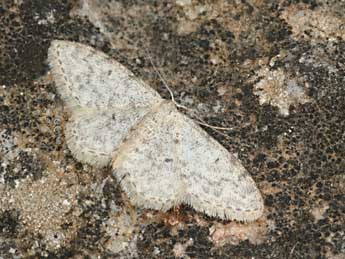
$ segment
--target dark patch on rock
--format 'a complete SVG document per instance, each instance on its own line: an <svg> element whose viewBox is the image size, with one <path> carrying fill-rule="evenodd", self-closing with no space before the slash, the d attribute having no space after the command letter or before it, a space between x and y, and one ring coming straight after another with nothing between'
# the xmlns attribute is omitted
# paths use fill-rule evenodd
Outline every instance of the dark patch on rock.
<svg viewBox="0 0 345 259"><path fill-rule="evenodd" d="M42 176L43 169L43 165L29 153L22 151L20 151L16 160L12 161L12 163L8 166L7 170L8 170L4 175L4 177L5 183L14 188L16 183L16 180L24 179L28 177L32 177L33 180L37 180L41 178Z"/></svg>
<svg viewBox="0 0 345 259"><path fill-rule="evenodd" d="M19 215L17 211L13 210L6 210L0 214L0 235L6 237L15 237L17 232L17 229L19 225Z"/></svg>

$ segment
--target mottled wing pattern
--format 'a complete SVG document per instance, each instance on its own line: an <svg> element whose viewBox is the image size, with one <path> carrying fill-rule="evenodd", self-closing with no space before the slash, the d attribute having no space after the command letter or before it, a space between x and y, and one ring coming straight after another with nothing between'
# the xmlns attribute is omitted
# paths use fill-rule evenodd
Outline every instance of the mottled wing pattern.
<svg viewBox="0 0 345 259"><path fill-rule="evenodd" d="M181 203L184 195L185 187L183 183L176 173L179 163L176 152L177 130L175 126L175 117L177 113L176 108L171 104L164 103L156 110L147 115L137 129L131 132L126 141L120 146L118 151L114 155L112 166L114 171L114 175L121 181L122 186L134 204L142 207L155 209L166 210Z"/></svg>
<svg viewBox="0 0 345 259"><path fill-rule="evenodd" d="M260 217L263 209L261 196L253 180L239 161L191 120L177 111L170 103L165 102L160 106L145 117L139 127L129 135L127 140L114 155L113 168L115 174L121 182L134 204L148 208L161 209L166 210L173 206L183 202L191 205L197 210L212 216L217 216L224 219L234 219L248 221Z"/></svg>
<svg viewBox="0 0 345 259"><path fill-rule="evenodd" d="M253 220L261 216L263 209L263 202L259 191L250 175L238 160L190 119L180 113L176 124L179 134L179 144L177 150L180 163L180 174L184 181L187 187L187 195L184 202L191 204L197 210L212 216L217 216L224 219Z"/></svg>
<svg viewBox="0 0 345 259"><path fill-rule="evenodd" d="M85 45L77 43L56 40L52 42L48 52L48 61L52 69L53 78L56 83L58 92L73 115L67 123L65 132L68 146L74 155L79 161L98 166L105 166L110 162L111 154L117 147L128 133L152 107L162 102L161 96L143 82L135 78L133 74L119 63L110 59L103 53Z"/></svg>
<svg viewBox="0 0 345 259"><path fill-rule="evenodd" d="M253 180L238 160L192 121L177 111L173 104L163 100L153 89L134 77L132 73L120 64L108 58L105 54L85 45L64 41L53 41L48 54L48 59L58 91L72 115L65 128L67 143L74 156L80 161L97 166L107 166L111 161L114 174L135 205L147 208L166 210L183 202L190 204L197 210L224 219L234 219L246 221L254 220L261 216L263 211L262 197Z"/></svg>
<svg viewBox="0 0 345 259"><path fill-rule="evenodd" d="M52 69L52 74L57 86L58 91L69 108L73 109L77 106L92 108L123 108L136 106L139 107L149 107L163 101L158 93L148 86L142 81L138 79L126 68L103 53L85 45L66 41L54 40L51 45L48 52L48 61Z"/></svg>
<svg viewBox="0 0 345 259"><path fill-rule="evenodd" d="M118 109L114 110L100 110L83 108L85 109L80 109L72 115L66 125L65 130L67 144L72 153L79 161L100 167L108 165L111 160L112 153L114 152L121 143L124 138L128 135L130 130L138 123L149 110L148 108L137 108L122 110Z"/></svg>

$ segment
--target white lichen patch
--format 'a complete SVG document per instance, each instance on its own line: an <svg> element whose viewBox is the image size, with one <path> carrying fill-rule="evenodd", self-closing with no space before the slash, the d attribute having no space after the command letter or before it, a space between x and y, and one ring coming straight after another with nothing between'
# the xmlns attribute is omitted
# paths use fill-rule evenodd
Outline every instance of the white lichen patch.
<svg viewBox="0 0 345 259"><path fill-rule="evenodd" d="M17 141L15 137L10 134L5 130L1 130L3 131L0 131L0 152L2 155L2 160L11 160L15 158L18 154L18 150L16 149Z"/></svg>
<svg viewBox="0 0 345 259"><path fill-rule="evenodd" d="M314 68L318 70L319 69L325 69L328 71L329 75L330 78L334 76L336 74L341 72L343 68L343 66L338 66L338 64L330 59L329 56L336 55L337 50L336 45L337 45L335 41L328 41L327 44L328 53L327 54L325 50L321 48L312 48L310 52L303 53L303 54L298 61L306 66ZM321 96L325 95L325 93L321 90L317 92Z"/></svg>
<svg viewBox="0 0 345 259"><path fill-rule="evenodd" d="M247 240L251 243L256 245L261 244L266 240L266 236L268 228L267 224L264 220L260 220L255 222L249 223L245 225L234 222L227 224L216 223L209 229L210 235L210 240L217 246L221 246L227 244L238 245L242 241Z"/></svg>
<svg viewBox="0 0 345 259"><path fill-rule="evenodd" d="M176 0L175 3L180 6L182 7L192 5L192 0Z"/></svg>
<svg viewBox="0 0 345 259"><path fill-rule="evenodd" d="M343 41L345 38L345 22L343 18L339 17L334 13L324 8L309 9L308 6L302 5L293 5L288 8L282 12L282 18L290 25L292 29L293 35L296 39L304 38L317 39L321 39L323 40L331 38L340 37Z"/></svg>
<svg viewBox="0 0 345 259"><path fill-rule="evenodd" d="M156 92L119 63L111 59L103 53L85 45L64 41L53 41L48 54L48 59L58 91L72 115L65 127L67 143L75 158L82 162L100 167L111 165L114 174L134 205L141 207L166 211L182 203L190 204L198 211L225 219L233 219L247 221L257 220L263 213L263 201L260 193L250 175L235 156L230 153L189 118L178 112L173 103L163 99Z"/></svg>
<svg viewBox="0 0 345 259"><path fill-rule="evenodd" d="M315 222L316 222L325 218L325 213L329 208L329 204L326 202L312 208L311 211L310 211L314 218Z"/></svg>
<svg viewBox="0 0 345 259"><path fill-rule="evenodd" d="M183 258L188 259L190 258L186 252L186 249L194 244L193 239L189 239L188 241L184 243L179 243L181 242L176 243L173 248L173 251L175 258Z"/></svg>
<svg viewBox="0 0 345 259"><path fill-rule="evenodd" d="M19 150L20 149L16 148L17 142L16 138L10 134L5 130L1 130L3 131L0 131L0 154L1 158L0 162L0 166L2 169L0 172L0 184L4 184L5 182L5 176L7 173L8 166L11 162L13 160L18 156Z"/></svg>
<svg viewBox="0 0 345 259"><path fill-rule="evenodd" d="M77 180L75 175L69 174L63 174L63 176L58 176L52 172L45 172L45 176L39 180L33 182L30 178L20 181L15 189L4 189L0 197L0 211L15 209L19 212L19 221L22 227L21 232L28 232L37 237L41 236L45 245L47 246L48 250L54 250L66 245L69 241L75 237L79 213L77 209L77 198L80 187L76 184ZM68 224L69 228L65 229L61 228L63 224Z"/></svg>
<svg viewBox="0 0 345 259"><path fill-rule="evenodd" d="M121 32L117 33L113 31L118 29L114 25L115 23L120 22L122 26L133 26L131 25L127 25L127 20L116 21L115 17L119 17L125 13L128 20L135 19L135 17L146 11L142 8L140 8L136 5L131 6L129 9L133 8L135 10L129 10L125 8L121 2L117 1L90 0L76 0L75 4L70 13L71 16L85 17L95 26L99 29L103 36L109 40L117 49L127 49L128 47L127 39L118 36L123 35Z"/></svg>
<svg viewBox="0 0 345 259"><path fill-rule="evenodd" d="M123 212L119 215L113 215L108 218L103 227L105 234L105 238L106 240L104 246L110 253L115 254L119 254L125 257L135 258L138 256L136 243L137 241L137 236L135 233L136 229L135 220L132 215L127 214L126 212Z"/></svg>
<svg viewBox="0 0 345 259"><path fill-rule="evenodd" d="M303 104L311 101L309 97L306 94L304 86L296 79L291 76L281 68L271 71L267 67L257 72L258 77L261 78L259 82L254 85L254 94L259 97L259 101L261 105L268 104L274 106L278 108L281 115L285 116L289 116L289 110L290 106L299 104Z"/></svg>

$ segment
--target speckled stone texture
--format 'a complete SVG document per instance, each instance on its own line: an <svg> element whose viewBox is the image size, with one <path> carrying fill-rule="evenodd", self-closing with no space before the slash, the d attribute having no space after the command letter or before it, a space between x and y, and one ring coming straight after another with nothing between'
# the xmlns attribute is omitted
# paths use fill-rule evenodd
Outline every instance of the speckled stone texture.
<svg viewBox="0 0 345 259"><path fill-rule="evenodd" d="M341 1L256 0L238 1L101 1L91 14L81 10L85 1L63 1L1 0L0 8L0 258L173 258L177 257L194 258L343 258L345 253L345 175L345 67L344 16L345 4ZM46 62L48 46L53 39L73 40L87 44L103 51L122 63L168 100L169 94L151 64L150 57L173 91L177 102L188 107L209 124L232 128L231 132L203 128L232 153L236 153L259 187L265 201L265 215L258 222L248 225L209 218L187 206L179 207L164 213L133 208L109 169L97 169L75 161L67 147L64 133L67 114L57 93ZM290 94L283 82L294 82L303 93L303 101L284 102L284 116L279 109L281 102L274 93ZM257 84L263 89L276 89L264 92L267 102L260 102ZM38 212L53 218L51 225L39 220ZM277 70L284 80L269 79ZM104 4L117 5L117 9L105 8ZM261 87L266 79L273 87Z"/></svg>

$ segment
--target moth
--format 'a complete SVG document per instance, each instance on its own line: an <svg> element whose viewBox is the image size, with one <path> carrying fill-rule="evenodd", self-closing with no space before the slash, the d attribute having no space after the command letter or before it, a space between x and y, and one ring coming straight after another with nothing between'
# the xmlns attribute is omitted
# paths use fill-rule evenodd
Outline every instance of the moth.
<svg viewBox="0 0 345 259"><path fill-rule="evenodd" d="M191 119L178 111L173 103L160 97L160 95L123 66L102 52L82 44L68 41L54 40L48 51L48 62L51 68L51 73L59 94L71 115L65 127L65 131L67 146L77 160L98 167L111 166L113 173L132 202L135 206L166 211L183 203L191 205L195 210L223 219L232 219L244 221L254 221L262 215L264 207L262 197L254 181L238 159L204 131Z"/></svg>

